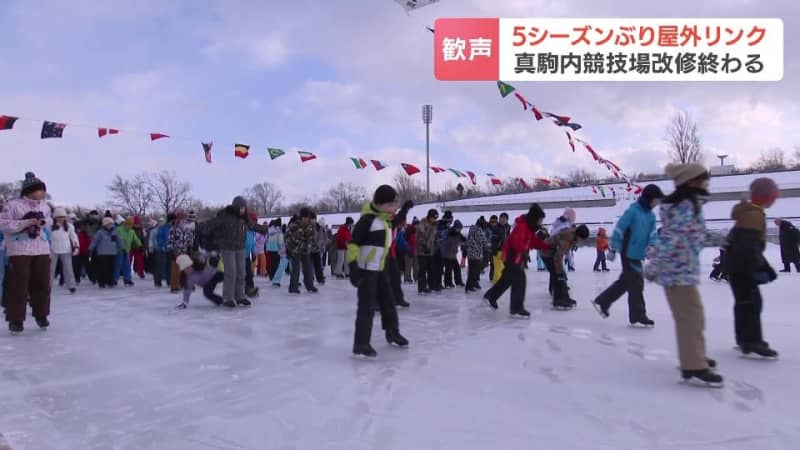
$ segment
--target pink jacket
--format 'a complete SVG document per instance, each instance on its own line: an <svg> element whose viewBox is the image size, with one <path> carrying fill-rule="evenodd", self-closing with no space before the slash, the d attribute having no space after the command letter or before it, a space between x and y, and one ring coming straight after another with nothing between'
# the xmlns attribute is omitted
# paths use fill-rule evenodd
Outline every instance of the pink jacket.
<svg viewBox="0 0 800 450"><path fill-rule="evenodd" d="M266 234L256 233L255 238L256 254L264 254L265 252L265 247L267 238Z"/></svg>
<svg viewBox="0 0 800 450"><path fill-rule="evenodd" d="M0 215L0 229L4 232L8 256L27 256L50 255L50 246L47 235L52 224L50 208L44 201L37 201L22 197L8 202ZM45 218L45 226L48 230L43 227L36 238L31 239L27 234L25 221L21 218L31 211L40 211Z"/></svg>

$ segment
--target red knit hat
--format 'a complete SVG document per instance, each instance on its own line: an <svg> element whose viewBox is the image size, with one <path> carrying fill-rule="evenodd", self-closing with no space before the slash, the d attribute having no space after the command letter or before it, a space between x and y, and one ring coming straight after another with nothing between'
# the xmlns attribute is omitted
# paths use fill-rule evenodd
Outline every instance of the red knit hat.
<svg viewBox="0 0 800 450"><path fill-rule="evenodd" d="M771 178L762 177L753 181L750 186L750 192L751 202L757 205L761 206L769 204L775 201L780 195L780 191L777 185Z"/></svg>

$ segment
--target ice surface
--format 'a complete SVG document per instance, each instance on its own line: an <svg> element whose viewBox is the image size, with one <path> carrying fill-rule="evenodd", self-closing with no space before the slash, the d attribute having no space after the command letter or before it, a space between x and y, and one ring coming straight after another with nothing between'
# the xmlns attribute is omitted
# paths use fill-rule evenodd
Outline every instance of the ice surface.
<svg viewBox="0 0 800 450"><path fill-rule="evenodd" d="M142 280L135 288L102 292L84 285L74 297L57 288L53 301L52 328L42 333L29 318L21 337L0 333L0 432L11 449L380 449L571 449L800 449L797 376L800 371L798 274L790 274L763 288L765 337L782 354L779 362L744 360L733 351L732 298L728 286L707 280L702 286L707 318L708 354L717 359L727 387L716 390L680 385L673 325L661 288L648 283L646 292L649 314L657 322L654 329L628 328L625 299L614 305L611 318L602 320L588 302L618 275L618 262L608 274L591 273L594 249L580 249L576 256L578 271L569 275L573 296L580 302L577 311L561 312L549 309L545 274L529 270L527 304L534 316L529 322L508 318L508 295L502 297L499 311L492 311L475 296L456 291L420 299L412 286L405 289L412 308L400 311L401 331L412 341L409 349L388 348L376 319L373 343L379 353L377 360L361 361L350 358L356 294L346 281L329 280L318 295L291 296L260 281L262 294L251 309L224 310L213 307L196 292L188 311L173 310L179 299ZM703 253L707 271L715 250ZM777 248L770 246L770 260L777 266Z"/></svg>

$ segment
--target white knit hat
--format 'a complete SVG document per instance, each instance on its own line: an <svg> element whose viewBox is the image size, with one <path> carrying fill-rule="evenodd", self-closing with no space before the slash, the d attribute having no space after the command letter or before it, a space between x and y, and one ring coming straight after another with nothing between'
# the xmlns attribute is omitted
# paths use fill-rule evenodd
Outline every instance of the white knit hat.
<svg viewBox="0 0 800 450"><path fill-rule="evenodd" d="M665 169L666 175L673 180L676 187L680 186L688 182L708 173L708 169L704 165L697 163L689 163L685 164L668 164Z"/></svg>
<svg viewBox="0 0 800 450"><path fill-rule="evenodd" d="M180 254L176 259L176 263L181 271L185 270L193 265L193 263L192 258L185 254Z"/></svg>
<svg viewBox="0 0 800 450"><path fill-rule="evenodd" d="M63 208L56 208L53 213L53 217L56 218L60 218L62 217L66 218L67 216L66 210Z"/></svg>

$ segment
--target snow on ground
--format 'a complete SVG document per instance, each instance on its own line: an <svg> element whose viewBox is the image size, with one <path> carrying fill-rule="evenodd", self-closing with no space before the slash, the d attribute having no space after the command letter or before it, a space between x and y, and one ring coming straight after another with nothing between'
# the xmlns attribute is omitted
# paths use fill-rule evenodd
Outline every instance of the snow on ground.
<svg viewBox="0 0 800 450"><path fill-rule="evenodd" d="M626 300L614 305L611 319L602 320L588 302L618 275L617 264L609 274L592 274L593 248L577 252L578 272L570 274L573 297L580 301L577 311L561 312L549 309L545 274L529 270L527 304L534 317L528 322L508 318L508 295L493 312L476 295L468 296L461 291L420 298L413 287L405 287L412 308L400 311L401 330L412 341L409 349L388 348L376 321L373 343L379 353L377 360L361 361L350 358L356 294L346 281L329 280L318 295L288 296L285 289L274 290L261 280L262 294L251 309L224 310L213 307L196 292L187 311L173 310L179 299L142 281L133 288L102 292L84 285L75 297L58 290L53 299L52 328L42 333L29 318L22 336L0 335L0 432L11 449L382 449L615 449L800 449L800 426L795 418L800 395L795 384L800 365L798 274L784 276L764 289L766 304L763 318L766 338L781 354L781 361L756 361L740 358L733 350L732 298L728 286L706 280L702 287L707 316L709 355L718 359L727 387L716 390L679 384L672 320L660 287L648 283L645 294L655 329L628 328ZM705 251L706 271L715 250ZM777 264L777 249L772 246L769 258Z"/></svg>

